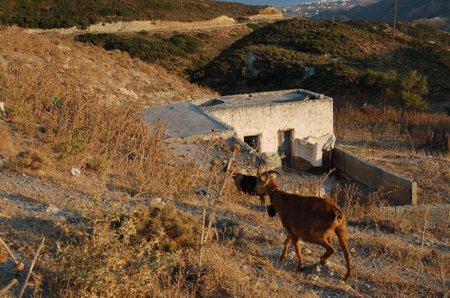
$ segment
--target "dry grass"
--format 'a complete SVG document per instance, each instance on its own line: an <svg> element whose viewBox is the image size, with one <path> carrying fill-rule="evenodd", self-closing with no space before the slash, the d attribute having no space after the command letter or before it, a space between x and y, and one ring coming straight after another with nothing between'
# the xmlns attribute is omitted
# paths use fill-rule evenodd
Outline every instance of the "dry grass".
<svg viewBox="0 0 450 298"><path fill-rule="evenodd" d="M132 216L115 221L109 216L97 222L94 227L92 234L79 239L73 238L67 243L57 242L57 265L54 279L49 281L51 291L59 291L62 296L78 296L89 297L93 295L105 297L130 296L153 296L165 288L164 283L173 279L180 265L189 260L185 255L189 255L199 247L195 237L198 233L199 223L192 216L176 211L172 205L149 208L141 207L130 212ZM181 290L173 286L167 286L168 293ZM65 284L66 288L61 289L60 284Z"/></svg>
<svg viewBox="0 0 450 298"><path fill-rule="evenodd" d="M9 127L0 120L0 156L8 157L17 153L17 145L13 140Z"/></svg>
<svg viewBox="0 0 450 298"><path fill-rule="evenodd" d="M231 180L225 180L218 167L210 168L210 162L220 147L225 160L233 154L218 142L209 142L197 156L202 162L176 163L161 137L162 127L156 127L152 132L141 122L138 111L141 104L125 96L124 101L117 101L114 84L119 77L142 71L145 75L133 77L137 82L136 93L143 85L144 78L157 73L119 53L109 53L89 47L38 37L28 37L12 28L0 32L0 101L6 101L8 128L0 131L8 137L0 139L1 154L9 158L9 166L17 171L52 176L58 179L9 174L6 169L1 171L0 188L0 228L2 236L20 256L29 257L44 234L48 240L35 272L42 281L42 293L37 286L36 294L69 297L184 297L201 296L264 297L381 296L438 296L446 292L445 281L448 275L448 232L431 226L400 224L378 204L380 193L376 192L370 195L366 204L358 203L355 189L344 185L344 209L349 219L352 253L355 264L355 280L346 285L340 279L344 269L340 252L331 258L330 269L323 269L321 273L297 273L292 259L283 264L277 263L284 236L279 218L269 219L256 198L238 194ZM366 116L350 111L338 130L345 142L356 136L366 139L369 135ZM144 101L158 103L174 100L176 93L163 93L178 86L175 79L171 86L152 91ZM323 177L292 186L292 190L306 194L318 194ZM223 188L221 200L210 200L193 192L193 187L207 185L219 191ZM46 212L49 203L70 210L75 215L64 220ZM323 251L317 245L301 244L313 252L304 255L307 263L316 263ZM157 196L173 204L148 207L148 203ZM83 175L69 178L67 169L73 166L81 167ZM65 69L63 62L67 57L81 60L78 73L71 61ZM374 132L385 130L394 137L396 128L391 121L392 131L380 124ZM103 81L94 79L110 75L111 81L102 89ZM104 65L104 69L88 70L95 64ZM443 179L449 179L447 171L439 171ZM369 146L360 149L370 155ZM201 230L208 236L201 241ZM107 73L108 68L114 69L117 73ZM200 90L193 86L191 95ZM66 45L72 48L61 52Z"/></svg>
<svg viewBox="0 0 450 298"><path fill-rule="evenodd" d="M388 108L384 109L372 108L365 111L349 107L341 109L335 113L335 129L340 146L355 153L376 164L384 167L418 182L418 203L450 203L450 187L448 173L448 168L450 167L449 150L450 117L443 114L419 113L406 113L405 118L405 128L403 132L400 125L400 111Z"/></svg>
<svg viewBox="0 0 450 298"><path fill-rule="evenodd" d="M135 61L120 53L107 54L102 50L69 42L27 35L14 28L3 28L0 32L0 48L2 55L0 66L0 100L5 102L7 117L14 125L9 125L24 138L21 151L15 158L11 158L11 166L19 170L26 169L44 174L52 174L76 167L87 173L100 174L117 188L125 189L134 194L151 190L152 193L177 191L185 186L178 184L177 180L185 181L188 167L166 162L170 155L161 139L162 127L156 127L154 131L150 131L140 118L139 109L142 104L148 103L157 104L180 98L183 92L186 97L208 93L195 86L188 84L158 68ZM2 141L2 151L12 151L12 141L5 137ZM145 92L145 97L138 99L138 94ZM124 80L116 81L118 76L123 76ZM115 66L113 73L107 68ZM4 130L2 124L2 135L8 134ZM159 79L148 79L157 75ZM168 86L162 83L170 80ZM106 76L111 81L103 81ZM151 85L151 89L144 89Z"/></svg>

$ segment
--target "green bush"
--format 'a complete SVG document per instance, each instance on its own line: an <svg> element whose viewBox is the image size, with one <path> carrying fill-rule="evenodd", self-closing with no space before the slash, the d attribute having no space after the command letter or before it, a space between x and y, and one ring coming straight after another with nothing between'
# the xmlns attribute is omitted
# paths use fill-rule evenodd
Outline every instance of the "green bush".
<svg viewBox="0 0 450 298"><path fill-rule="evenodd" d="M413 70L406 73L400 74L396 70L391 70L386 72L380 71L376 71L369 69L361 74L359 81L361 86L368 89L373 93L382 97L387 104L396 105L400 105L402 109L419 110L425 110L427 107L427 103L423 96L428 93L428 86L426 77Z"/></svg>
<svg viewBox="0 0 450 298"><path fill-rule="evenodd" d="M257 14L261 6L251 6L238 3L233 3L205 0L200 2L195 0L137 0L133 1L123 0L110 1L106 0L42 0L38 1L26 0L0 0L0 19L7 24L16 24L22 27L35 28L53 28L77 26L83 28L95 23L117 21L124 21L158 19L181 21L206 20L223 15L229 15L236 18L249 15Z"/></svg>
<svg viewBox="0 0 450 298"><path fill-rule="evenodd" d="M173 57L182 57L187 58L189 55L198 51L201 45L201 41L198 37L185 34L178 34L173 36L167 40L161 37L156 37L155 40L148 40L144 34L139 34L131 37L112 34L86 34L75 37L78 41L92 44L103 47L107 50L113 50L117 49L129 53L132 57L140 59L146 62L153 63L158 61L171 59Z"/></svg>

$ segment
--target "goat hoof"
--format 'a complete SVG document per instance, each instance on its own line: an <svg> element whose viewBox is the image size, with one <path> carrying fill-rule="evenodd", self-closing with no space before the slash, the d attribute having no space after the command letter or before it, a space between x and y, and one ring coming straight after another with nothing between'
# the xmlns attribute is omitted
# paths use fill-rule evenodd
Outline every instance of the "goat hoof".
<svg viewBox="0 0 450 298"><path fill-rule="evenodd" d="M328 263L327 260L320 260L320 264L326 266L327 266Z"/></svg>

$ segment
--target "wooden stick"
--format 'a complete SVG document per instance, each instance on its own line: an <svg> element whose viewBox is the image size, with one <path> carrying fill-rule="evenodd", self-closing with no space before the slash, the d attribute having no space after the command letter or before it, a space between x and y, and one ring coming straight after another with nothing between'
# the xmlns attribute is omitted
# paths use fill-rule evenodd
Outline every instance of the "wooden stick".
<svg viewBox="0 0 450 298"><path fill-rule="evenodd" d="M13 260L16 265L19 263L18 261L12 252L9 247L0 236L0 242L5 248Z"/></svg>
<svg viewBox="0 0 450 298"><path fill-rule="evenodd" d="M45 240L45 236L42 240L40 245L37 250L35 255L28 272L24 282L18 296L18 298L22 298L24 293L30 277L33 269L36 263L40 252L43 247Z"/></svg>
<svg viewBox="0 0 450 298"><path fill-rule="evenodd" d="M200 268L202 265L202 260L204 245L204 234L205 230L206 212L206 207L203 208L202 226L200 246L199 264Z"/></svg>
<svg viewBox="0 0 450 298"><path fill-rule="evenodd" d="M10 289L14 286L20 283L16 280L18 279L13 279L6 287L1 290L0 291L0 296L2 297L7 294Z"/></svg>

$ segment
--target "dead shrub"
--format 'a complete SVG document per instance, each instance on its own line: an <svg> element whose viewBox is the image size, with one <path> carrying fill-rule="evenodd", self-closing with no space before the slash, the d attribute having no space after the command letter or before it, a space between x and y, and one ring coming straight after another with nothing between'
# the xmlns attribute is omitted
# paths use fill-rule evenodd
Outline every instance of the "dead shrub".
<svg viewBox="0 0 450 298"><path fill-rule="evenodd" d="M18 127L28 131L29 138L38 138L53 149L52 162L66 166L84 166L96 172L111 173L111 182L124 189L129 189L133 194L152 189L152 193L167 192L177 192L181 188L177 174L185 175L189 168L172 163L166 144L162 140L163 127L158 124L152 132L142 121L139 112L139 106L132 103L122 106L93 99L82 92L75 81L67 85L63 92L53 81L53 74L42 72L38 75L30 74L31 70L22 65L17 65L10 77L6 76L0 77L0 83L5 86L0 92L0 97L7 99L8 114ZM39 159L34 153L35 161L29 164L25 160L18 165L38 168ZM32 142L28 151L39 151L42 144ZM13 76L28 84L19 87L15 85L16 80L10 80ZM25 78L37 77L31 81ZM27 156L18 156L23 159Z"/></svg>
<svg viewBox="0 0 450 298"><path fill-rule="evenodd" d="M110 168L110 163L107 157L103 155L99 156L94 156L87 159L86 164L86 168L95 172L99 173L103 173L108 170L109 166Z"/></svg>
<svg viewBox="0 0 450 298"><path fill-rule="evenodd" d="M11 138L10 131L8 127L7 126L0 123L0 156L4 156L7 157L13 155L16 151L16 145Z"/></svg>
<svg viewBox="0 0 450 298"><path fill-rule="evenodd" d="M23 151L18 154L18 155L14 157L10 163L11 168L18 170L44 171L49 170L53 168L53 163L51 159L47 154L47 153L39 151L35 149Z"/></svg>
<svg viewBox="0 0 450 298"><path fill-rule="evenodd" d="M161 207L147 208L142 206L131 211L131 217L122 217L115 222L120 224L113 229L110 223L114 216L109 215L96 223L91 237L86 237L80 242L64 244L58 243L58 257L59 271L58 278L51 282L52 289L59 290L62 283L68 285L67 289L77 296L97 296L120 297L153 296L157 292L174 290L174 285L164 283L179 264L184 264L183 255L188 255L198 244L198 221L191 216L178 211L171 205ZM65 291L64 295L71 294Z"/></svg>
<svg viewBox="0 0 450 298"><path fill-rule="evenodd" d="M155 207L139 212L139 216L135 216L134 220L137 228L137 234L148 241L151 241L156 238L160 238L162 249L168 252L173 252L179 249L198 248L199 243L198 238L200 228L198 220L191 215L177 211L173 205L170 204L163 207Z"/></svg>

